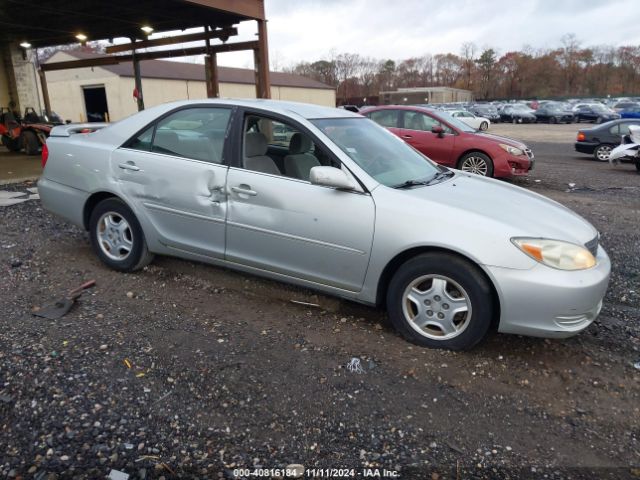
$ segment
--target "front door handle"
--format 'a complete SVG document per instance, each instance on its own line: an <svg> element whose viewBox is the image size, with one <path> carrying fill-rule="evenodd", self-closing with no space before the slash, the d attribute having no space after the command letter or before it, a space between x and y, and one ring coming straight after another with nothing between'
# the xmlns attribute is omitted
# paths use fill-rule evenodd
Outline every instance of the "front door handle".
<svg viewBox="0 0 640 480"><path fill-rule="evenodd" d="M122 163L118 165L121 169L133 171L140 171L140 168L136 166L133 162L128 162L126 163Z"/></svg>
<svg viewBox="0 0 640 480"><path fill-rule="evenodd" d="M407 139L414 138L410 135L402 135L402 138L406 138Z"/></svg>
<svg viewBox="0 0 640 480"><path fill-rule="evenodd" d="M251 196L256 196L257 192L248 188L236 187L231 187L231 190L236 193Z"/></svg>

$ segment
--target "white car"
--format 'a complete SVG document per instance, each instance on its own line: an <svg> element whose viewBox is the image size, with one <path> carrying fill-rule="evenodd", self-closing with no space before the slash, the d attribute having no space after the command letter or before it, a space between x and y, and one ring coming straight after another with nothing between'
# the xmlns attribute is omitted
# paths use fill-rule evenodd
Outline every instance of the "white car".
<svg viewBox="0 0 640 480"><path fill-rule="evenodd" d="M491 123L489 119L484 117L478 116L468 111L464 110L454 110L446 112L453 117L457 118L476 130L486 131L489 127Z"/></svg>

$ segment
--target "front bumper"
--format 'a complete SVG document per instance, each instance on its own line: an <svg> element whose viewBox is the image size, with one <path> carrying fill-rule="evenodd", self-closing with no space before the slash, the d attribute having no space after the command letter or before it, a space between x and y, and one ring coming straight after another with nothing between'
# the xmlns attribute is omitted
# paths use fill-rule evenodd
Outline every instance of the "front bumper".
<svg viewBox="0 0 640 480"><path fill-rule="evenodd" d="M519 270L496 267L486 267L494 282L500 299L501 316L498 332L550 338L564 338L572 336L587 328L599 314L608 284L611 267L610 261L604 249L599 246L596 258L597 262L596 266L588 270L576 271L567 271L557 270L540 264L529 270Z"/></svg>

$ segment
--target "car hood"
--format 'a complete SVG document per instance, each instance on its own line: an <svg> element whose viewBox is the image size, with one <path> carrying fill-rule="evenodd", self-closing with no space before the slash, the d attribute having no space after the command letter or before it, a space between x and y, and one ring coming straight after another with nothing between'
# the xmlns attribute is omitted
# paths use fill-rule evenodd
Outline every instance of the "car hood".
<svg viewBox="0 0 640 480"><path fill-rule="evenodd" d="M599 233L591 224L574 212L553 200L520 187L513 186L505 182L464 173L456 173L454 178L435 185L401 190L417 200L439 203L443 207L442 215L459 215L467 225L473 216L477 222L500 224L500 231L509 232L509 236L526 236L562 240L583 245L593 239Z"/></svg>
<svg viewBox="0 0 640 480"><path fill-rule="evenodd" d="M517 140L511 138L493 134L487 133L481 132L483 133L475 133L478 135L486 139L495 141L499 143L502 143L522 149L528 148L525 144Z"/></svg>

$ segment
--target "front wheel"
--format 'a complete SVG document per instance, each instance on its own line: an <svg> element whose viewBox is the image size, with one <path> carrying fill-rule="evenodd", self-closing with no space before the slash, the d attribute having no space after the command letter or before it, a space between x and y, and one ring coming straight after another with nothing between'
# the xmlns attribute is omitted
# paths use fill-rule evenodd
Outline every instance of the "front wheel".
<svg viewBox="0 0 640 480"><path fill-rule="evenodd" d="M458 168L462 171L479 175L491 177L493 176L493 162L486 154L479 152L470 152L463 156L458 163Z"/></svg>
<svg viewBox="0 0 640 480"><path fill-rule="evenodd" d="M488 128L488 123L486 122L482 122L480 125L479 130L484 131L486 131Z"/></svg>
<svg viewBox="0 0 640 480"><path fill-rule="evenodd" d="M90 214L89 230L91 242L94 251L101 261L111 268L119 271L130 272L140 269L149 264L153 258L153 254L148 251L143 231L136 217L129 207L118 198L109 198L99 203Z"/></svg>
<svg viewBox="0 0 640 480"><path fill-rule="evenodd" d="M427 253L412 258L402 265L391 280L387 294L387 307L390 319L395 328L408 340L422 346L457 350L470 349L484 338L491 324L494 313L494 300L489 282L479 269L468 261L454 255L439 253Z"/></svg>

